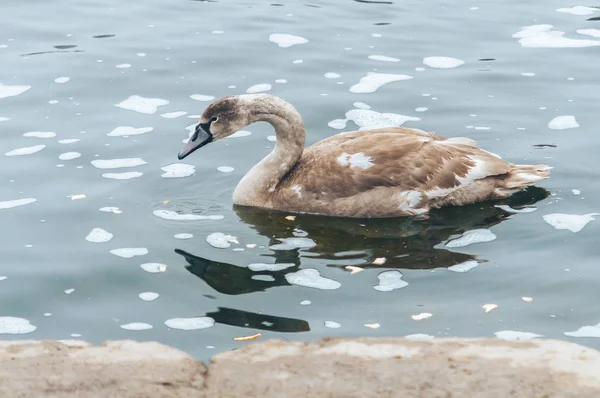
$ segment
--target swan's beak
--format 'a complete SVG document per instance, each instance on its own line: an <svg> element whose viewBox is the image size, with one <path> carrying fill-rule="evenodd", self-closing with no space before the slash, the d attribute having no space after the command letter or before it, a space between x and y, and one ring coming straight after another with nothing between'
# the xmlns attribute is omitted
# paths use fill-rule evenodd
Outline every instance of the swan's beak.
<svg viewBox="0 0 600 398"><path fill-rule="evenodd" d="M194 133L185 146L178 154L178 159L181 160L188 156L196 150L204 146L209 143L213 140L213 136L210 132L209 124L201 124L197 125Z"/></svg>

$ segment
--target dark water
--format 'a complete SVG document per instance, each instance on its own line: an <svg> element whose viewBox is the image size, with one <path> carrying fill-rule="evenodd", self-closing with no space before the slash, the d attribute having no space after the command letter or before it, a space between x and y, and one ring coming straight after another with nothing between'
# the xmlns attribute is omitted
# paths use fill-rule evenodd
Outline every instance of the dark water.
<svg viewBox="0 0 600 398"><path fill-rule="evenodd" d="M579 29L600 29L594 10L578 15L555 11L571 3L473 2L326 1L271 3L243 1L89 1L25 2L8 0L0 8L0 121L0 162L0 202L34 197L37 202L0 210L0 277L0 316L26 319L37 328L28 335L3 334L1 338L69 339L74 334L93 342L124 338L156 340L182 349L201 359L246 344L232 339L261 332L263 338L305 340L328 336L492 336L499 331L529 332L599 347L598 339L563 335L600 322L598 222L593 220L578 233L552 228L542 216L553 213L579 215L600 212L597 159L600 140L597 129L599 39L575 32ZM535 207L535 212L510 214L489 203L435 212L428 222L409 220L347 220L302 216L290 221L285 214L232 208L231 193L242 175L271 150L271 127L260 123L246 128L253 134L220 142L184 160L196 168L193 177L163 179L161 167L174 163L190 126L209 102L190 99L195 93L217 97L242 93L255 84L272 84L271 92L293 103L305 119L309 144L339 132L327 123L344 117L356 101L368 104L373 111L421 118L404 124L448 136L465 136L476 140L480 146L516 163L546 163L554 167L551 179L538 184L546 190L533 190L507 202L515 208ZM311 268L342 286L328 291L291 285L284 275ZM413 79L388 83L370 94L349 91L369 72L411 75ZM114 107L132 95L170 101L151 114ZM472 229L489 229L497 239L458 248L444 247L447 242ZM215 320L214 327L185 331L166 327L165 320L206 316ZM399 269L407 286L391 291L376 291L381 272ZM185 214L222 215L222 219L183 221L161 219L152 212L163 209ZM141 158L147 163L133 168L98 169L91 160ZM205 240L213 231L234 235L240 243L223 250L212 247ZM295 235L316 242L313 248L274 250L269 247ZM449 56L465 62L456 68L440 69L423 65L424 57ZM301 36L309 42L283 48L268 40L272 32ZM526 26L546 24L566 34L530 31L524 47L514 35ZM552 130L547 124L557 116L575 116L579 128ZM109 242L92 244L84 239L96 227L114 234ZM291 267L275 272L248 270L250 263L287 263ZM154 130L126 137L106 135L121 125ZM149 254L123 259L108 252L120 248L146 248ZM4 156L14 149L45 145L41 151L25 156ZM140 177L120 180L102 177L104 173L142 172ZM139 268L142 263L167 264L166 272L149 273ZM471 261L479 265L465 273L451 272L445 268ZM130 331L119 326L135 322L151 324L151 330ZM143 292L158 292L159 298L148 303L137 296ZM369 54L398 58L398 63L368 59ZM26 132L54 132L50 138L25 137ZM175 119L159 115L179 111L189 112ZM77 159L60 160L60 154L78 152ZM0 318L3 332L16 320ZM364 267L364 272L350 274L347 265ZM107 206L119 207L119 214L98 211ZM418 321L410 316L427 312L434 316ZM174 239L180 233L194 234L191 240ZM234 167L233 173L218 172L218 166ZM326 328L325 321L338 322L340 328ZM371 264L378 257L388 258L384 265ZM486 314L483 304L498 306ZM338 73L339 78L325 78L325 73ZM55 83L59 77L70 77L66 83ZM600 336L598 328L583 334ZM358 128L351 120L345 130ZM80 139L67 145L58 141ZM378 323L378 330L363 326ZM85 199L69 198L84 193Z"/></svg>

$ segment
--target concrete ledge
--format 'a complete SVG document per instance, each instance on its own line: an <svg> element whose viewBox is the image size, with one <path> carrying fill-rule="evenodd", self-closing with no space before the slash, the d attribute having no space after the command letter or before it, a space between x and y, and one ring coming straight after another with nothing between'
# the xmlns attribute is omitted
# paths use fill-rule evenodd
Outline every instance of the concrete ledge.
<svg viewBox="0 0 600 398"><path fill-rule="evenodd" d="M451 339L409 340L400 338L358 339L327 339L310 343L273 341L250 344L241 349L215 355L208 368L181 351L154 342L110 341L96 347L81 341L20 341L0 342L0 397L7 397L225 397L505 397L600 397L600 352L567 342L541 339L518 342L490 339Z"/></svg>

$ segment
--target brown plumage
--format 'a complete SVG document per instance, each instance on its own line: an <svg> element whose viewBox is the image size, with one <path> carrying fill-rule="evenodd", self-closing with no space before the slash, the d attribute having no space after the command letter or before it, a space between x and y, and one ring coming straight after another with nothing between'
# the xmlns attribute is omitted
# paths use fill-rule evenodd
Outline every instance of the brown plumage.
<svg viewBox="0 0 600 398"><path fill-rule="evenodd" d="M199 122L208 129L212 140L223 138L256 121L267 121L275 127L277 139L275 149L253 168L240 182L233 195L234 204L267 208L290 212L350 217L389 217L424 214L431 209L449 205L462 205L485 200L505 198L547 177L550 169L547 165L515 165L503 160L498 156L477 147L475 142L467 138L446 138L419 130L399 127L346 132L322 140L304 150L305 131L301 117L291 105L277 97L264 94L226 97L209 105ZM191 140L179 156L184 158L200 144Z"/></svg>

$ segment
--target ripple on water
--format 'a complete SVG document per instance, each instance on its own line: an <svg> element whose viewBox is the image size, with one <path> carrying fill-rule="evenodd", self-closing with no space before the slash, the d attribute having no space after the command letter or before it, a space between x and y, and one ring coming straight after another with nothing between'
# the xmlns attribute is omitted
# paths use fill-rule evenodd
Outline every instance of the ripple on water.
<svg viewBox="0 0 600 398"><path fill-rule="evenodd" d="M161 168L165 173L160 176L163 178L181 178L188 177L195 174L195 166L189 164L179 163L174 163Z"/></svg>
<svg viewBox="0 0 600 398"><path fill-rule="evenodd" d="M163 219L177 221L183 221L206 220L220 220L225 217L221 215L212 215L204 216L206 215L186 214L181 214L174 211L168 210L156 210L152 212L156 216Z"/></svg>
<svg viewBox="0 0 600 398"><path fill-rule="evenodd" d="M207 236L206 240L212 247L224 249L225 248L229 248L231 245L231 243L239 243L236 237L231 235L227 235L218 231Z"/></svg>
<svg viewBox="0 0 600 398"><path fill-rule="evenodd" d="M446 69L455 68L464 64L464 61L456 58L440 56L435 56L431 57L427 57L423 59L423 64L432 68L442 69Z"/></svg>
<svg viewBox="0 0 600 398"><path fill-rule="evenodd" d="M169 101L167 100L156 98L147 98L135 95L129 97L125 100L115 105L115 106L125 110L129 110L144 114L152 114L156 113L159 107L169 104Z"/></svg>
<svg viewBox="0 0 600 398"><path fill-rule="evenodd" d="M31 324L29 320L21 318L6 316L8 317L0 317L0 334L27 334L34 331L38 328Z"/></svg>
<svg viewBox="0 0 600 398"><path fill-rule="evenodd" d="M369 72L366 76L362 77L358 83L350 87L349 91L353 93L372 93L376 91L382 86L392 82L412 79L413 77L408 75L394 74L377 73L373 72Z"/></svg>
<svg viewBox="0 0 600 398"><path fill-rule="evenodd" d="M16 207L22 206L33 203L37 201L37 199L33 198L23 198L21 199L20 199L5 201L0 202L0 210L4 209L8 209Z"/></svg>
<svg viewBox="0 0 600 398"><path fill-rule="evenodd" d="M123 324L125 325L120 325L121 328L125 330L136 331L148 330L153 328L153 326L149 324L145 323L137 322L133 322L135 323Z"/></svg>
<svg viewBox="0 0 600 398"><path fill-rule="evenodd" d="M111 159L103 160L99 159L91 161L91 164L95 167L101 169L107 169L126 168L135 167L147 164L143 159L139 158L124 158L120 159Z"/></svg>
<svg viewBox="0 0 600 398"><path fill-rule="evenodd" d="M110 241L113 237L113 234L112 234L105 230L101 228L95 228L91 230L91 231L86 237L85 239L89 242L96 243L102 243Z"/></svg>
<svg viewBox="0 0 600 398"><path fill-rule="evenodd" d="M175 329L188 331L193 330L205 329L214 326L215 322L213 318L207 317L196 317L194 318L175 318L165 321L165 325L170 328Z"/></svg>
<svg viewBox="0 0 600 398"><path fill-rule="evenodd" d="M394 270L384 271L378 275L379 284L373 287L374 289L382 292L386 292L391 291L409 286L407 282L402 280L403 276L401 272Z"/></svg>
<svg viewBox="0 0 600 398"><path fill-rule="evenodd" d="M310 269L302 269L296 272L286 274L285 277L288 283L294 285L322 290L334 290L339 288L342 284L334 280L326 278L321 276L318 270L309 268Z"/></svg>
<svg viewBox="0 0 600 398"><path fill-rule="evenodd" d="M37 145L33 146L20 148L15 149L5 153L5 156L22 156L34 154L42 150L47 146L44 145Z"/></svg>
<svg viewBox="0 0 600 398"><path fill-rule="evenodd" d="M144 301L152 301L156 300L159 296L159 294L154 292L143 292L138 295L139 298Z"/></svg>
<svg viewBox="0 0 600 398"><path fill-rule="evenodd" d="M145 127L137 128L130 126L119 126L112 130L111 132L107 133L107 136L116 137L126 136L139 135L147 133L153 131L153 127Z"/></svg>
<svg viewBox="0 0 600 398"><path fill-rule="evenodd" d="M148 254L148 249L146 248L118 248L120 249L116 249L110 250L110 253L116 256L123 258L128 258L126 259L132 258L136 256L142 256Z"/></svg>
<svg viewBox="0 0 600 398"><path fill-rule="evenodd" d="M27 91L31 88L31 86L21 85L16 85L10 86L8 85L4 85L0 83L0 99L10 97L17 96Z"/></svg>
<svg viewBox="0 0 600 398"><path fill-rule="evenodd" d="M143 175L143 173L141 172L124 172L122 173L106 173L102 174L102 178L121 180L126 180L130 179L137 178Z"/></svg>
<svg viewBox="0 0 600 398"><path fill-rule="evenodd" d="M44 138L44 139L48 138L52 138L56 137L56 133L52 132L51 132L31 131L33 132L27 132L22 135L25 137Z"/></svg>
<svg viewBox="0 0 600 398"><path fill-rule="evenodd" d="M590 222L596 219L592 216L600 215L600 213L592 213L580 215L573 214L555 213L547 214L543 216L544 221L558 230L568 230L575 233L580 231Z"/></svg>
<svg viewBox="0 0 600 398"><path fill-rule="evenodd" d="M448 242L445 246L451 248L456 248L465 247L471 245L471 244L489 242L495 240L496 236L488 229L474 229L464 233L459 237Z"/></svg>
<svg viewBox="0 0 600 398"><path fill-rule="evenodd" d="M307 38L292 35L288 34L275 33L269 35L269 41L276 43L280 47L285 48L290 47L295 45L304 44L308 42Z"/></svg>

